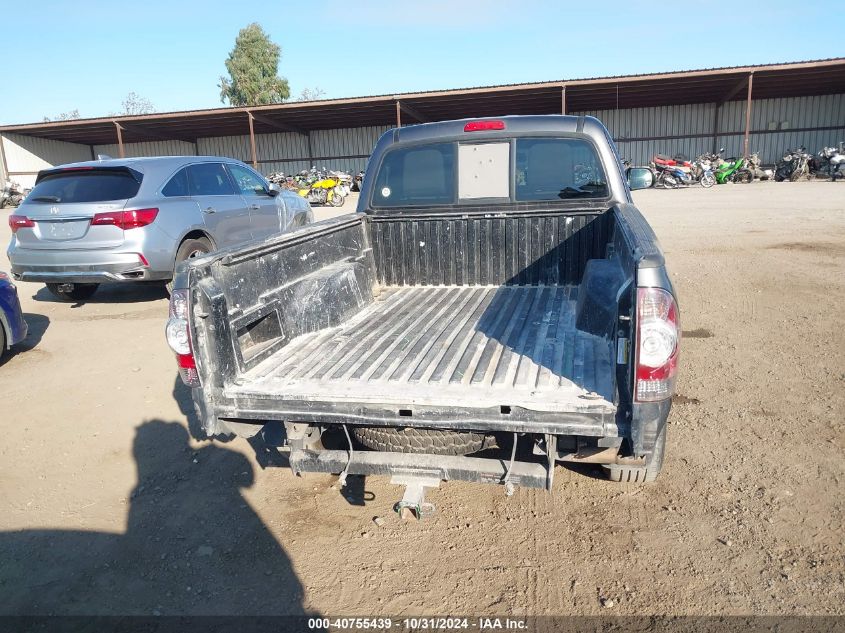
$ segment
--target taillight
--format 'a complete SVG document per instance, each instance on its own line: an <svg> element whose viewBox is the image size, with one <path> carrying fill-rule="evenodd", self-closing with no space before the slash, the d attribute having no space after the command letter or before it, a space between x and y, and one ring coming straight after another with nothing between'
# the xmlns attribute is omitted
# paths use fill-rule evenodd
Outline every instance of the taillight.
<svg viewBox="0 0 845 633"><path fill-rule="evenodd" d="M20 215L9 215L8 222L13 234L16 233L18 229L23 228L35 228L35 222L31 219L26 216Z"/></svg>
<svg viewBox="0 0 845 633"><path fill-rule="evenodd" d="M91 226L108 226L112 225L125 230L142 227L151 224L157 216L158 212L158 208L149 208L136 210L107 212L95 214L91 222Z"/></svg>
<svg viewBox="0 0 845 633"><path fill-rule="evenodd" d="M484 120L482 121L473 121L466 124L464 128L464 132L484 131L495 130L505 130L505 123L501 120Z"/></svg>
<svg viewBox="0 0 845 633"><path fill-rule="evenodd" d="M189 313L189 291L184 290L174 290L171 294L169 308L169 318L166 325L166 338L169 346L176 354L180 376L185 384L190 387L198 387L200 383L192 350L190 336Z"/></svg>
<svg viewBox="0 0 845 633"><path fill-rule="evenodd" d="M658 288L638 288L637 301L638 306L635 392L636 400L642 402L660 401L672 396L674 391L679 354L680 332L677 306L671 294L665 290Z"/></svg>

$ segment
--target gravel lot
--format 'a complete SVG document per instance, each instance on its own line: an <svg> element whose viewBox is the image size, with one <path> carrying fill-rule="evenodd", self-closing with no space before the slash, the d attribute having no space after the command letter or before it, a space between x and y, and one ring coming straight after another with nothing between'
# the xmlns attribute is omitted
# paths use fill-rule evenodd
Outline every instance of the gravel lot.
<svg viewBox="0 0 845 633"><path fill-rule="evenodd" d="M160 286L110 286L84 304L58 304L37 284L18 285L31 332L24 345L0 369L0 613L147 614L286 613L359 614L667 614L845 613L845 547L843 543L845 368L845 183L740 184L703 189L637 192L636 199L661 239L680 299L684 333L681 381L670 421L666 468L657 483L643 488L598 480L596 471L558 468L553 494L525 489L506 499L502 488L449 482L429 495L439 513L420 523L401 523L390 511L402 490L380 477L359 481L342 495L331 476L293 477L277 456L240 439L229 443L193 442L186 432L191 407L162 334L168 304ZM5 210L0 212L0 242L10 239Z"/></svg>

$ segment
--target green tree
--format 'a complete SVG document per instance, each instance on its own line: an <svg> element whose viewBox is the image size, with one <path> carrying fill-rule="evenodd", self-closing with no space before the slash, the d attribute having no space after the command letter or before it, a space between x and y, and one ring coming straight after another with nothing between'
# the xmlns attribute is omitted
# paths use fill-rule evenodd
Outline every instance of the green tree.
<svg viewBox="0 0 845 633"><path fill-rule="evenodd" d="M240 31L236 39L234 47L225 63L230 78L220 77L221 100L235 106L258 105L284 102L290 96L289 85L285 78L278 76L278 66L281 55L281 48L271 41L268 35L258 23L252 23Z"/></svg>

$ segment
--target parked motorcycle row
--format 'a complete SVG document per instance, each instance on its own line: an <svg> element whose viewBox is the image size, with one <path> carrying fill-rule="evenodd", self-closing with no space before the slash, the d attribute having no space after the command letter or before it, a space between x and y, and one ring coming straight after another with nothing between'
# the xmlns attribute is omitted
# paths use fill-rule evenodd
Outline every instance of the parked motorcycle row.
<svg viewBox="0 0 845 633"><path fill-rule="evenodd" d="M28 192L28 190L23 189L18 183L10 180L7 180L4 185L2 191L0 191L0 209L7 207L18 207Z"/></svg>
<svg viewBox="0 0 845 633"><path fill-rule="evenodd" d="M344 172L313 167L309 170L304 170L296 174L285 174L281 172L274 172L268 176L268 180L278 185L282 188L293 191L309 201L313 205L326 205L334 207L342 206L346 198L360 183L360 179Z"/></svg>
<svg viewBox="0 0 845 633"><path fill-rule="evenodd" d="M654 174L654 187L672 189L699 185L708 188L717 184L736 183L750 183L755 180L796 181L801 179L828 178L833 181L839 178L845 178L845 151L841 148L825 147L816 155L809 154L804 147L787 150L773 170L763 168L757 153L753 153L747 158L723 158L724 148L715 153L703 153L691 161L680 153L671 157L657 153L648 165Z"/></svg>

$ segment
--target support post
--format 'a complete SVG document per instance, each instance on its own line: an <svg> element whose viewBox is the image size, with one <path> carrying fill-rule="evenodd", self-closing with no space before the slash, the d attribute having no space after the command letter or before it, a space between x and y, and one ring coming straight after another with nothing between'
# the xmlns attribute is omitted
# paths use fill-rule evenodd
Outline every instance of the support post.
<svg viewBox="0 0 845 633"><path fill-rule="evenodd" d="M401 105L399 100L398 99L395 103L396 111L396 127L399 128L401 127Z"/></svg>
<svg viewBox="0 0 845 633"><path fill-rule="evenodd" d="M122 127L117 121L113 121L116 128L117 137L119 149L119 158L125 158L125 152L122 135Z"/></svg>
<svg viewBox="0 0 845 633"><path fill-rule="evenodd" d="M750 72L748 78L748 86L746 106L745 128L744 141L744 151L743 156L747 159L749 155L749 147L750 125L751 119L752 97L753 72Z"/></svg>
<svg viewBox="0 0 845 633"><path fill-rule="evenodd" d="M564 116L567 114L566 91L566 85L563 85L561 89L561 112Z"/></svg>
<svg viewBox="0 0 845 633"><path fill-rule="evenodd" d="M252 164L253 168L257 170L258 168L257 154L256 147L254 131L254 125L253 116L251 112L247 110L248 117L249 129L250 141Z"/></svg>
<svg viewBox="0 0 845 633"><path fill-rule="evenodd" d="M306 134L307 140L308 162L309 163L308 168L313 167L313 152L312 139L310 129Z"/></svg>
<svg viewBox="0 0 845 633"><path fill-rule="evenodd" d="M718 137L721 103L717 102L715 105L714 116L713 128L712 151L715 154L718 150Z"/></svg>

